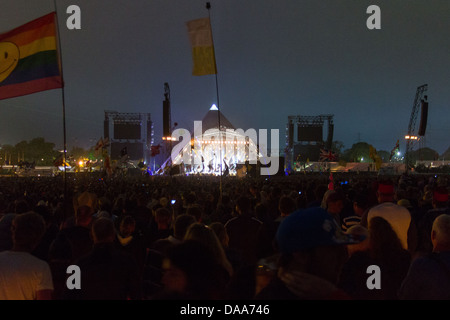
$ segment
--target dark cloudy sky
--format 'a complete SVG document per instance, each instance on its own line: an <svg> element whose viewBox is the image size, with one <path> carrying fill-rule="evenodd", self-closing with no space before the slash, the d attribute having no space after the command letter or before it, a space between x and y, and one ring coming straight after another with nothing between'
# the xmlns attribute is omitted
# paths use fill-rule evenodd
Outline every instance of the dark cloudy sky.
<svg viewBox="0 0 450 320"><path fill-rule="evenodd" d="M403 152L405 148L404 136L407 132L417 86L428 84L429 113L427 130L423 145L443 153L450 145L450 0L211 0L211 16L217 61L220 104L223 113L237 128L279 129L283 144L288 115L334 114L334 140L342 141L347 149L359 141L366 141L379 150L391 150L399 138ZM192 129L194 120L201 120L216 98L215 76L192 77L191 51L185 22L209 15L202 0L57 0L61 37L65 86L67 141L69 149L73 146L90 147L102 136L105 110L152 113L156 144L162 136L162 104L165 82L169 82L172 104L172 120L182 128ZM11 144L41 136L59 146L63 145L61 90L53 90L22 97L0 101L0 144ZM9 30L54 10L54 0L0 0L0 32ZM81 8L81 30L67 30L66 25L66 8L73 3ZM373 4L381 7L381 30L370 30L366 27L367 7Z"/></svg>

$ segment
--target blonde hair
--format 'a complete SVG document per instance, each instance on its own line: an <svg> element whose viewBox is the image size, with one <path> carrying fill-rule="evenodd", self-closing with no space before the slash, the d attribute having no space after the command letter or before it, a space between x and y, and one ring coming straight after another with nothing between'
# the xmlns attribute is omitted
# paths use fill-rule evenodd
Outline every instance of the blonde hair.
<svg viewBox="0 0 450 320"><path fill-rule="evenodd" d="M215 257L217 262L223 266L228 272L232 276L233 270L232 266L227 257L223 247L219 239L214 231L210 228L204 224L196 222L190 225L183 240L192 240L197 241L202 243L206 246L211 249Z"/></svg>

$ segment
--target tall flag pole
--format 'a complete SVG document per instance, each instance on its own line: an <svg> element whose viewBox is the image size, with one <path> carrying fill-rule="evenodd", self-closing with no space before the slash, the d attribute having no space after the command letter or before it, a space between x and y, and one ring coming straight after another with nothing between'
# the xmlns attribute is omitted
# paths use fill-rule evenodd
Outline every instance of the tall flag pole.
<svg viewBox="0 0 450 320"><path fill-rule="evenodd" d="M221 132L221 108L219 98L218 74L217 69L217 65L215 57L214 42L212 29L211 22L211 16L210 12L211 6L210 2L206 2L206 7L208 11L208 15L209 25L211 32L212 52L214 60L215 73L216 95L217 102L218 116L219 138L219 150L220 172L220 200L222 200L222 180L223 172L222 168L223 164L222 153L222 140L223 138Z"/></svg>
<svg viewBox="0 0 450 320"><path fill-rule="evenodd" d="M59 53L58 57L59 57L60 70L62 82L62 86L61 90L62 96L62 102L63 124L63 129L64 161L64 202L64 209L65 213L67 210L66 206L68 202L67 201L67 164L66 166L67 160L67 140L66 129L65 94L64 85L63 66L62 55L61 42L59 24L57 12L57 2L58 1L54 0L55 17L55 21L57 37L57 42L58 46L57 48Z"/></svg>
<svg viewBox="0 0 450 320"><path fill-rule="evenodd" d="M206 2L206 7L208 11L209 27L211 31L212 55L213 53L214 63L214 67L215 71L214 73L215 77L216 89L216 96L217 102L218 114L219 132L220 130L221 123L220 114L220 108L221 108L219 100L219 94L218 79L217 64L215 59L215 55L214 42L212 28L210 21L211 21L211 16L210 11L211 7L210 2Z"/></svg>
<svg viewBox="0 0 450 320"><path fill-rule="evenodd" d="M208 13L208 17L189 21L186 23L187 25L189 35L192 48L193 66L192 74L196 76L209 75L213 74L215 75L217 107L218 115L219 136L220 144L219 148L220 160L220 195L222 195L222 148L221 125L221 113L220 108L218 78L213 39L210 15L211 4L207 1L206 6Z"/></svg>

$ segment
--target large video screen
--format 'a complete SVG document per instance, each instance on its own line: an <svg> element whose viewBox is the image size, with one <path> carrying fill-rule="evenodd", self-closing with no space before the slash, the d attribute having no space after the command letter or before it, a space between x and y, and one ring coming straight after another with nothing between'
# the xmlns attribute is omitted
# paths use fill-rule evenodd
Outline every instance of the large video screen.
<svg viewBox="0 0 450 320"><path fill-rule="evenodd" d="M322 126L309 126L301 127L303 126L298 126L298 132L297 137L298 137L297 141L313 141L318 142L323 141L323 130Z"/></svg>
<svg viewBox="0 0 450 320"><path fill-rule="evenodd" d="M122 123L114 123L114 139L138 140L141 139L141 127L140 123L137 122L133 123L126 123L120 122Z"/></svg>

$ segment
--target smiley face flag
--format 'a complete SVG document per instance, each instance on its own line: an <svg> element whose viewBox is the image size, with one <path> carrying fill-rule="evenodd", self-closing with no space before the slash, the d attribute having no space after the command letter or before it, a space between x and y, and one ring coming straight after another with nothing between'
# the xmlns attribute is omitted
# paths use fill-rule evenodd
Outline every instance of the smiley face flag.
<svg viewBox="0 0 450 320"><path fill-rule="evenodd" d="M61 88L63 85L60 68L56 37L56 13L53 12L0 35L0 99L12 98L50 89Z"/></svg>

